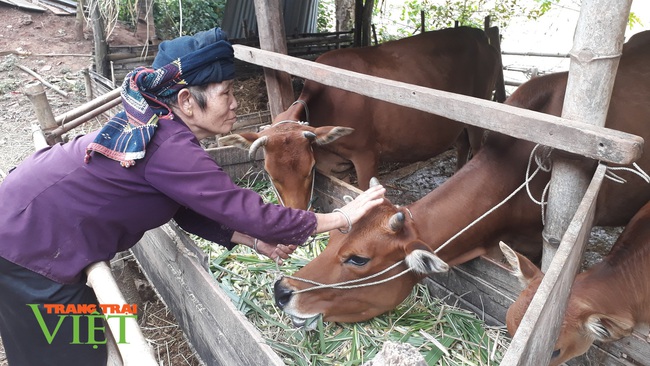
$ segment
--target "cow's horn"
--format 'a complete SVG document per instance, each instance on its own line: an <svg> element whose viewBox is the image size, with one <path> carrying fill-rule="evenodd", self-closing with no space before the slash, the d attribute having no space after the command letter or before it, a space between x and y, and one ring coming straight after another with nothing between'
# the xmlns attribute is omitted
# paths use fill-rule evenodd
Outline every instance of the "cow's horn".
<svg viewBox="0 0 650 366"><path fill-rule="evenodd" d="M380 185L378 178L374 177L370 178L369 187L372 187Z"/></svg>
<svg viewBox="0 0 650 366"><path fill-rule="evenodd" d="M389 226L392 231L396 232L400 231L403 227L404 226L405 218L404 214L402 212L398 212L391 217L389 221Z"/></svg>
<svg viewBox="0 0 650 366"><path fill-rule="evenodd" d="M303 136L309 140L312 141L314 141L316 138L317 137L316 134L310 131L303 131Z"/></svg>
<svg viewBox="0 0 650 366"><path fill-rule="evenodd" d="M250 160L254 160L258 149L261 147L266 145L268 140L268 136L263 136L254 141L251 145L249 151L249 158Z"/></svg>

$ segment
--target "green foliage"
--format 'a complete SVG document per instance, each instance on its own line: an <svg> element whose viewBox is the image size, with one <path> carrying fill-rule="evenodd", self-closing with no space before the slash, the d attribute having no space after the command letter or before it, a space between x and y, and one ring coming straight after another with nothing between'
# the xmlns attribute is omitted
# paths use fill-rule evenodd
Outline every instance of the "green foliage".
<svg viewBox="0 0 650 366"><path fill-rule="evenodd" d="M632 29L637 26L643 27L644 25L640 18L633 12L630 12L628 22L628 26L631 30Z"/></svg>
<svg viewBox="0 0 650 366"><path fill-rule="evenodd" d="M209 29L220 25L223 19L226 0L187 0L180 2L177 0L159 0L154 3L154 18L157 31L162 39L167 39L176 37L182 35L194 34L200 31Z"/></svg>
<svg viewBox="0 0 650 366"><path fill-rule="evenodd" d="M403 6L400 20L410 26L400 29L400 36L407 36L412 34L420 27L422 10L425 14L425 26L427 30L453 27L456 21L461 25L483 28L485 16L490 16L491 24L504 28L512 18L525 15L528 19L535 20L548 11L552 5L560 0L537 0L533 3L517 0L497 0L493 1L483 0L407 0Z"/></svg>
<svg viewBox="0 0 650 366"><path fill-rule="evenodd" d="M227 0L154 0L154 21L158 36L162 39L169 39L184 35L193 34L200 31L209 29L220 25L223 19L226 4ZM114 0L118 2L119 16L120 20L135 27L137 20L137 0Z"/></svg>
<svg viewBox="0 0 650 366"><path fill-rule="evenodd" d="M329 32L335 30L336 22L336 18L335 5L334 0L319 0L318 4L317 27L317 32Z"/></svg>

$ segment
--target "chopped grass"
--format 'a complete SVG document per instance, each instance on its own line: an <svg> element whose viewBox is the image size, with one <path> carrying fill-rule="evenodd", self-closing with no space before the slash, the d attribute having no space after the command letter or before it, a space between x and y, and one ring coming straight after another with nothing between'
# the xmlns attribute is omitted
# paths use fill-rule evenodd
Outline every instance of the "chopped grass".
<svg viewBox="0 0 650 366"><path fill-rule="evenodd" d="M230 251L212 243L194 238L210 254L212 271L219 284L235 305L260 332L267 342L280 356L287 365L360 365L370 360L379 352L386 341L408 343L417 348L429 365L498 365L508 345L503 329L486 326L475 314L446 304L439 299L433 298L425 285L417 284L412 292L396 309L365 322L353 323L324 322L318 318L315 331L294 328L290 319L274 305L273 284L281 275L294 273L322 251L328 240L327 233L316 236L313 244L299 248L279 268L269 259L254 252L246 246L239 246ZM266 181L258 179L238 183L255 190L271 203L275 200L273 192Z"/></svg>

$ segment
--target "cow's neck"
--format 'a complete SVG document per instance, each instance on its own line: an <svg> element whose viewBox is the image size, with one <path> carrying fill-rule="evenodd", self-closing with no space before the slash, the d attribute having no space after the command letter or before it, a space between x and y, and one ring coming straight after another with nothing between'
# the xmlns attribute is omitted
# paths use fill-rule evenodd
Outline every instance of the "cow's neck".
<svg viewBox="0 0 650 366"><path fill-rule="evenodd" d="M650 324L650 283L644 280L650 275L647 264L639 260L625 262L625 268L613 267L606 263L599 263L590 270L577 276L572 289L572 297L579 299L583 306L587 307L592 314L605 314L611 316L618 316L633 319L635 323L643 323Z"/></svg>
<svg viewBox="0 0 650 366"><path fill-rule="evenodd" d="M516 153L520 148L492 149L482 151L462 169L452 176L449 180L429 194L410 206L421 237L435 250L457 233L483 214L497 205L523 183L528 159L525 151ZM437 254L451 265L455 265L485 254L498 243L505 233L515 234L521 237L528 237L541 232L541 209L529 199L524 188L509 201L484 218L444 247ZM533 190L538 195L549 176L540 174L533 182ZM530 151L531 145L527 145L522 149Z"/></svg>
<svg viewBox="0 0 650 366"><path fill-rule="evenodd" d="M646 280L650 277L650 216L643 214L640 220L637 216L626 228L619 238L609 254L605 259L577 277L574 286L575 296L589 300L595 310L607 314L617 314L625 310L630 312L637 322L650 323L650 281ZM650 210L646 210L645 214L650 214Z"/></svg>

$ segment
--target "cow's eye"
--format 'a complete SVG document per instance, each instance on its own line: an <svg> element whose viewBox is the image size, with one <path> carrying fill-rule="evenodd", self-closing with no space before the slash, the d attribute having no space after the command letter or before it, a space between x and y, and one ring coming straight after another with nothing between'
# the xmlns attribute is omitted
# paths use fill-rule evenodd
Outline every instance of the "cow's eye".
<svg viewBox="0 0 650 366"><path fill-rule="evenodd" d="M346 263L352 264L356 266L362 266L368 263L369 259L369 258L362 257L354 255L350 256L345 262Z"/></svg>
<svg viewBox="0 0 650 366"><path fill-rule="evenodd" d="M557 349L553 351L551 358L555 358L559 356L561 351L560 349Z"/></svg>

